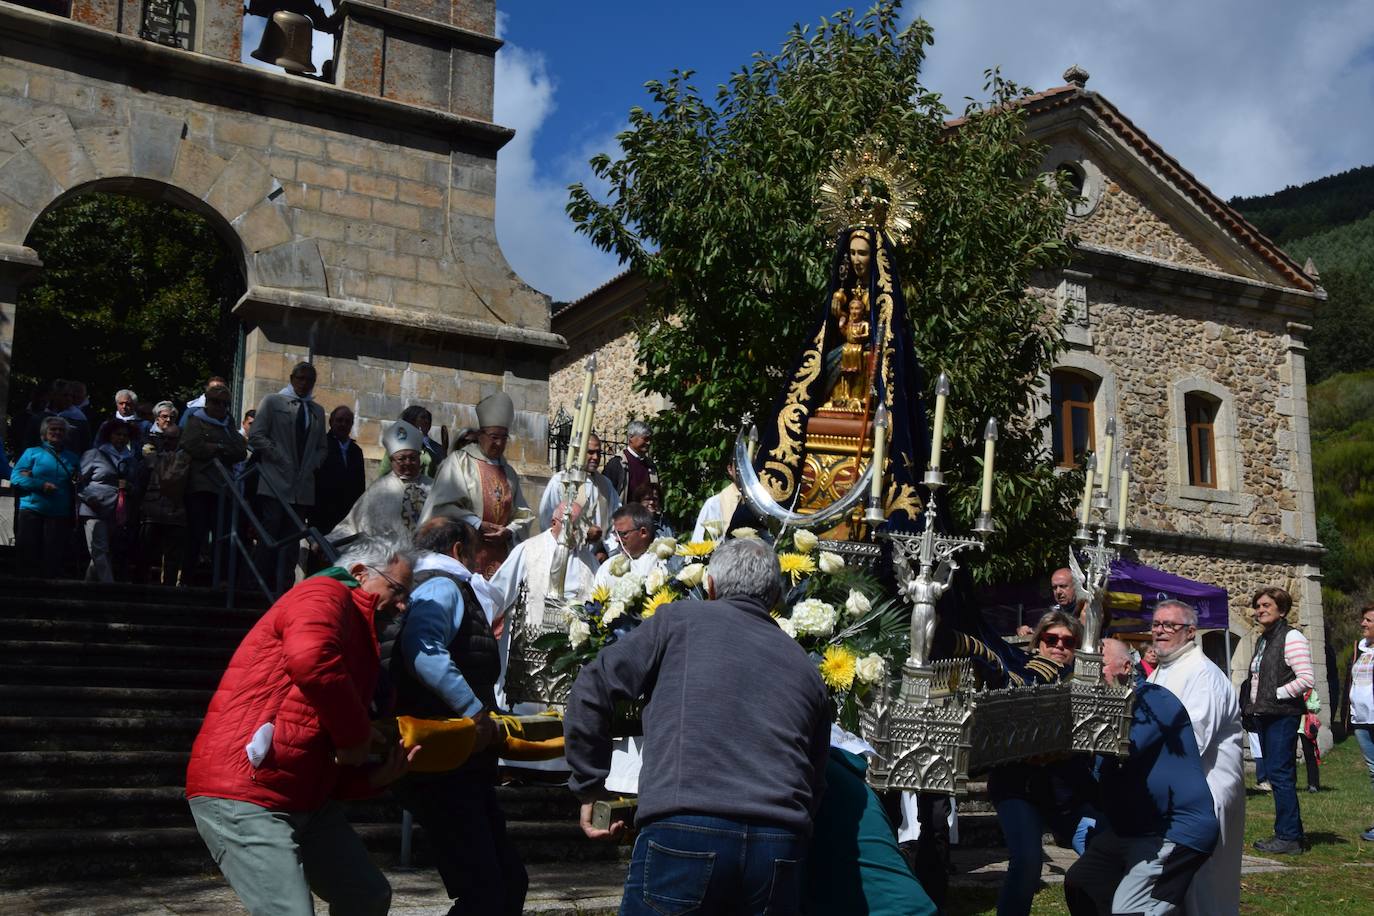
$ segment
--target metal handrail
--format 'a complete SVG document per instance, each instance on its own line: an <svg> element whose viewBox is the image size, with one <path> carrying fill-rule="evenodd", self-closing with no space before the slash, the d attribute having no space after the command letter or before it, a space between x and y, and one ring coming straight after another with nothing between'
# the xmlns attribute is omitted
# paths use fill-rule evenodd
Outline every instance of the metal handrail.
<svg viewBox="0 0 1374 916"><path fill-rule="evenodd" d="M288 501L277 490L271 482L260 474L260 467L255 463L246 463L242 471L236 474L226 467L217 457L210 462L223 480L222 493L228 494L237 508L231 515L226 526L225 514L230 512L231 502L221 497L218 503L216 531L212 552L213 562L212 585L218 589L226 578L226 607L231 607L235 598L239 561L242 557L260 589L271 603L280 597L268 584L253 562L250 550L240 533L239 522L241 517L246 518L258 535L259 543L272 550L305 538L315 545L332 565L340 556L334 546L312 525L305 524ZM257 492L261 495L264 484L296 528L276 539L269 537L264 526L243 493L243 484L250 479L257 475ZM222 560L219 543L226 539L233 549L227 552L227 560Z"/></svg>

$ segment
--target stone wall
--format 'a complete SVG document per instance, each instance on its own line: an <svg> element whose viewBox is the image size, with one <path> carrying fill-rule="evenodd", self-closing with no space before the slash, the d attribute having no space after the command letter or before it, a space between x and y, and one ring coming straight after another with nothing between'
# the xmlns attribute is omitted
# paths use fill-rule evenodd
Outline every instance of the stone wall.
<svg viewBox="0 0 1374 916"><path fill-rule="evenodd" d="M246 293L234 311L248 325L244 402L282 387L292 359L307 354L321 365L322 398L355 405L363 446L377 450L375 429L413 399L429 407L443 424L498 386L511 394L522 417L524 446L512 445L513 458L544 465L548 359L565 344L549 331L549 300L516 277L497 246L494 224L497 151L512 133L490 122L494 39L494 0L413 0L393 9L344 0L343 62L365 45L365 34L383 40L389 78L425 84L422 95L404 93L382 73L340 70L345 87L246 67L239 63L240 0L205 0L205 54L166 48L115 32L117 0L79 0L75 22L0 4L0 229L0 385L7 376L16 289L42 256L23 246L33 223L54 201L89 190L111 190L163 198L204 213L241 260ZM123 21L137 20L139 5L127 0ZM424 75L441 70L445 78L437 83Z"/></svg>
<svg viewBox="0 0 1374 916"><path fill-rule="evenodd" d="M1074 221L1072 228L1083 242L1140 254L1152 258L1191 267L1213 270L1221 268L1149 205L1141 194L1125 180L1106 172L1102 176L1100 192L1094 208L1084 219Z"/></svg>
<svg viewBox="0 0 1374 916"><path fill-rule="evenodd" d="M572 416L575 402L583 388L585 357L594 352L597 357L596 381L598 392L594 429L609 439L623 442L625 426L630 420L650 417L659 410L658 399L635 392L632 387L638 366L636 357L637 335L623 323L616 322L606 324L570 343L569 350L555 358L550 368L549 407L552 414L563 408Z"/></svg>

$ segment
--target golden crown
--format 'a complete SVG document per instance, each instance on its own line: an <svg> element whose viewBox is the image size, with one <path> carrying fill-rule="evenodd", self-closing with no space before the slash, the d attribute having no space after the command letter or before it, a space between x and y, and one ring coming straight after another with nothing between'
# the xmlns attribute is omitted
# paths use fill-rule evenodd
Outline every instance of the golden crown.
<svg viewBox="0 0 1374 916"><path fill-rule="evenodd" d="M891 148L883 138L869 135L860 139L851 150L833 152L833 162L822 174L818 199L819 217L830 232L837 233L843 229L863 225L876 226L898 244L907 240L922 216L917 204L922 192L914 174L904 160L906 152L903 148Z"/></svg>

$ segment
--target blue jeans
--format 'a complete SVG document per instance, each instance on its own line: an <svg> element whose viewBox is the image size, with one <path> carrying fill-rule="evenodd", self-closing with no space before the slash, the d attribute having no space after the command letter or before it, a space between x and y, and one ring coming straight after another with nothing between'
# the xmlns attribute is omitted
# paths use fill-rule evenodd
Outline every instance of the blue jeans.
<svg viewBox="0 0 1374 916"><path fill-rule="evenodd" d="M1262 753L1268 778L1273 790L1275 809L1274 834L1278 839L1300 841L1304 836L1296 787L1296 734L1301 717L1297 715L1257 716Z"/></svg>
<svg viewBox="0 0 1374 916"><path fill-rule="evenodd" d="M759 826L724 818L699 815L678 815L657 820L641 829L635 843L620 911L621 916L679 916L683 914L756 914L760 916L783 916L800 913L801 864L808 849L804 836L778 827Z"/></svg>
<svg viewBox="0 0 1374 916"><path fill-rule="evenodd" d="M1033 898L1039 886L1043 862L1042 839L1046 824L1038 807L1026 800L1019 798L1007 798L995 803L995 809L1008 847L1008 866L997 904L997 916L1028 916Z"/></svg>
<svg viewBox="0 0 1374 916"><path fill-rule="evenodd" d="M1371 784L1374 788L1374 725L1355 725L1353 729L1371 779Z"/></svg>

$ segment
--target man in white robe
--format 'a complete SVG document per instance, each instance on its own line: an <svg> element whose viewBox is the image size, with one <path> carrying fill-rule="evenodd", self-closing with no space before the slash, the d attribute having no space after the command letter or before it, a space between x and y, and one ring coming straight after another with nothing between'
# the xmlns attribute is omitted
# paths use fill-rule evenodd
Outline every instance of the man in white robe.
<svg viewBox="0 0 1374 916"><path fill-rule="evenodd" d="M706 500L700 510L691 536L691 541L700 541L708 539L719 539L727 528L738 506L740 499L735 463L732 459L727 466L727 475L732 483Z"/></svg>
<svg viewBox="0 0 1374 916"><path fill-rule="evenodd" d="M1157 604L1151 624L1159 664L1147 680L1170 690L1184 704L1192 723L1204 771L1222 833L1215 852L1196 874L1187 893L1186 912L1222 916L1232 916L1239 912L1241 858L1244 846L1245 806L1241 718L1237 696L1229 677L1205 656L1196 640L1197 611L1186 603L1169 600Z"/></svg>
<svg viewBox="0 0 1374 916"><path fill-rule="evenodd" d="M585 469L589 478L576 495L576 501L587 506L585 513L586 525L585 541L590 544L600 542L611 525L611 516L621 505L620 497L611 483L599 470L602 454L601 441L594 433L588 437ZM559 471L553 475L545 489L540 503L538 516L540 529L548 529L551 525L555 510L564 500L564 486L565 472Z"/></svg>
<svg viewBox="0 0 1374 916"><path fill-rule="evenodd" d="M404 421L397 421L391 425L383 436L383 444L391 460L389 473L371 484L355 502L346 517L331 530L329 541L335 543L358 534L413 536L420 522L420 518L433 483L432 479L421 473L420 444L423 436L418 428Z"/></svg>
<svg viewBox="0 0 1374 916"><path fill-rule="evenodd" d="M509 662L509 651L514 630L524 632L532 639L543 632L564 626L564 619L546 614L551 570L566 506L560 504L553 515L549 529L518 544L489 582L500 623L500 641L502 672L498 693L503 689ZM591 596L597 569L595 556L585 542L570 554L563 585L563 599L570 604L585 602ZM524 606L517 606L522 584L525 588ZM575 524L581 514L575 509L573 515Z"/></svg>
<svg viewBox="0 0 1374 916"><path fill-rule="evenodd" d="M499 392L486 398L477 405L479 428L477 441L451 454L441 465L423 510L422 523L437 514L460 518L478 530L479 542L474 554L474 572L489 578L494 575L514 546L535 532L536 518L521 492L519 475L503 458L514 416L514 407L509 395Z"/></svg>
<svg viewBox="0 0 1374 916"><path fill-rule="evenodd" d="M628 503L621 506L612 516L612 535L619 543L621 552L613 556L597 570L596 585L610 587L618 577L631 573L647 578L656 566L666 570L666 557L659 557L654 536L655 524L652 512L639 503Z"/></svg>

